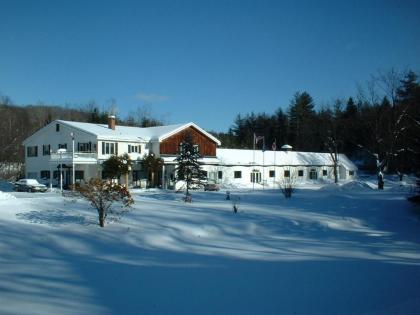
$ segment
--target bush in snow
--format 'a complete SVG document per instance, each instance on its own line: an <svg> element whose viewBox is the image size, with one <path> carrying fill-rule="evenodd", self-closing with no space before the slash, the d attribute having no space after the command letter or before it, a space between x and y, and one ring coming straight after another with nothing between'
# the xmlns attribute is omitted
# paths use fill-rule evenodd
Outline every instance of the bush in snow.
<svg viewBox="0 0 420 315"><path fill-rule="evenodd" d="M119 184L115 183L111 181L105 181L97 178L93 178L86 184L78 188L78 190L84 198L88 200L95 209L97 209L99 218L99 226L104 227L106 217L109 210L114 202L121 203L123 207L127 207L134 203L130 193L127 188Z"/></svg>
<svg viewBox="0 0 420 315"><path fill-rule="evenodd" d="M296 179L296 172L291 170L290 168L286 169L285 170L284 175L281 181L280 182L280 187L282 192L286 199L287 198L291 198L292 194L294 190L294 186Z"/></svg>
<svg viewBox="0 0 420 315"><path fill-rule="evenodd" d="M237 213L239 209L240 197L238 196L231 196L230 200L231 200L233 208L233 212L236 213Z"/></svg>

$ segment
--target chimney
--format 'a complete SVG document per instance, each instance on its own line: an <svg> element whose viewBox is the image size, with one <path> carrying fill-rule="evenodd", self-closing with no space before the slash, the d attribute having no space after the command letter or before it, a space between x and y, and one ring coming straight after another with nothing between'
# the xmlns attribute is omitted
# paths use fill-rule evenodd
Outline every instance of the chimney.
<svg viewBox="0 0 420 315"><path fill-rule="evenodd" d="M108 128L114 130L115 130L116 121L115 116L111 115L108 118Z"/></svg>

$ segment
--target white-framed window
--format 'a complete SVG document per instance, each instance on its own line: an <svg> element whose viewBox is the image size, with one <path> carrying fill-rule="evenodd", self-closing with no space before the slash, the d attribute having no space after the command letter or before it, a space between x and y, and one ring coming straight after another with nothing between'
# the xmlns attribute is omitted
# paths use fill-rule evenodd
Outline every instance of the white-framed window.
<svg viewBox="0 0 420 315"><path fill-rule="evenodd" d="M327 176L327 171L325 168L323 171L322 169L322 174L323 176Z"/></svg>
<svg viewBox="0 0 420 315"><path fill-rule="evenodd" d="M251 175L251 182L256 183L260 183L261 181L261 172L258 170L253 170L250 175Z"/></svg>
<svg viewBox="0 0 420 315"><path fill-rule="evenodd" d="M50 151L51 147L50 145L43 145L43 153L44 157L46 155L50 155Z"/></svg>
<svg viewBox="0 0 420 315"><path fill-rule="evenodd" d="M315 169L311 169L309 173L309 178L312 180L316 180L318 176L317 171Z"/></svg>
<svg viewBox="0 0 420 315"><path fill-rule="evenodd" d="M102 142L102 154L105 154L118 155L118 143L110 142Z"/></svg>
<svg viewBox="0 0 420 315"><path fill-rule="evenodd" d="M129 144L128 147L128 153L141 153L141 145L137 145Z"/></svg>

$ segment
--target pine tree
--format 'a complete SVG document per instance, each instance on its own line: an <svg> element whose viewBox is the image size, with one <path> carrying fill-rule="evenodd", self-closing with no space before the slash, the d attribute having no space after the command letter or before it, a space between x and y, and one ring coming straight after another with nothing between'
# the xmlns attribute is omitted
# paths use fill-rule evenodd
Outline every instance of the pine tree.
<svg viewBox="0 0 420 315"><path fill-rule="evenodd" d="M187 133L183 141L180 145L179 150L179 154L176 160L178 164L176 168L176 175L178 181L182 180L186 182L186 194L185 201L191 201L191 196L189 190L193 187L203 186L203 182L206 178L206 173L201 169L201 165L198 161L201 157L198 146L194 144L192 134Z"/></svg>

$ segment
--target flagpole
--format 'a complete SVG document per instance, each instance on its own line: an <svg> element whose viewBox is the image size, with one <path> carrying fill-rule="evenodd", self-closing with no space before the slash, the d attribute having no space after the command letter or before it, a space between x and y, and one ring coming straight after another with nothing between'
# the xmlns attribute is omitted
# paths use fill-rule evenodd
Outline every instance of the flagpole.
<svg viewBox="0 0 420 315"><path fill-rule="evenodd" d="M263 179L262 179L263 181L263 189L264 191L265 181L265 175L264 170L265 172L264 168L265 162L265 135L263 138L263 163L262 167L263 173L263 177L262 175Z"/></svg>
<svg viewBox="0 0 420 315"><path fill-rule="evenodd" d="M273 189L275 188L276 172L276 138L274 142L275 144L273 150L274 148L274 170L273 185Z"/></svg>
<svg viewBox="0 0 420 315"><path fill-rule="evenodd" d="M255 149L256 135L254 131L253 138L253 168L255 165ZM255 183L255 176L254 174L253 185L253 189L254 191ZM253 169L252 168L251 175L251 179L252 177Z"/></svg>

